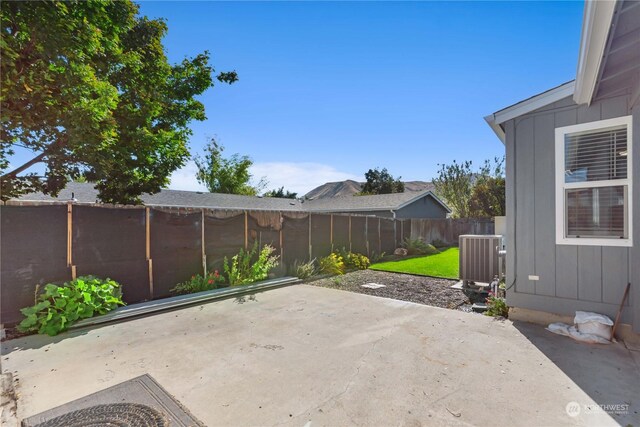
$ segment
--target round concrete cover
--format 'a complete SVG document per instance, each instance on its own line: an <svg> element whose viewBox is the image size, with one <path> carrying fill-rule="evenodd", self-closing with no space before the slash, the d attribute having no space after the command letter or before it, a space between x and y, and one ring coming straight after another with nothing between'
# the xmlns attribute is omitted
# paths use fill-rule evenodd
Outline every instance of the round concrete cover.
<svg viewBox="0 0 640 427"><path fill-rule="evenodd" d="M134 403L116 403L110 404L98 405L70 412L39 424L36 427L95 427L109 425L107 426L130 427L167 427L168 423L165 417L158 411L148 406Z"/></svg>

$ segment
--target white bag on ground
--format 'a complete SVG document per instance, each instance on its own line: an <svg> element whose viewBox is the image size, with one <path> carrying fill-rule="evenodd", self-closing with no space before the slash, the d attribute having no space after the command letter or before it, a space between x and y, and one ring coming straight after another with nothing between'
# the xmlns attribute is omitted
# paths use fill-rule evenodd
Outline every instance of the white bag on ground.
<svg viewBox="0 0 640 427"><path fill-rule="evenodd" d="M609 344L611 336L611 327L614 323L607 316L596 313L577 311L574 319L575 325L571 326L563 323L552 323L546 328L551 332L561 335L568 336L576 340L589 343L594 343Z"/></svg>
<svg viewBox="0 0 640 427"><path fill-rule="evenodd" d="M611 329L613 322L611 319L604 315L596 313L577 311L574 321L578 331L585 334L595 335L607 340L611 340Z"/></svg>

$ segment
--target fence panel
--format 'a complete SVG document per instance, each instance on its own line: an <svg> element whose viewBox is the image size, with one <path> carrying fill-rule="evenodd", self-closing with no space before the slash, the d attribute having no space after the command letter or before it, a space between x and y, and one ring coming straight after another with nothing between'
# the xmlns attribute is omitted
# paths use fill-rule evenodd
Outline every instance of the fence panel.
<svg viewBox="0 0 640 427"><path fill-rule="evenodd" d="M0 289L1 312L0 323L16 323L23 319L20 309L34 304L36 287L47 283L67 281L71 279L71 270L67 265L67 205L55 206L16 206L0 207L0 225L2 233L0 241L0 278L2 285Z"/></svg>
<svg viewBox="0 0 640 427"><path fill-rule="evenodd" d="M283 216L282 230L283 234L283 262L289 268L297 260L300 262L309 261L309 215L299 216L291 216L285 213Z"/></svg>
<svg viewBox="0 0 640 427"><path fill-rule="evenodd" d="M244 248L245 242L245 224L244 226L245 217L244 213L240 212L236 215L225 218L219 218L210 213L205 210L204 221L205 249L207 264L207 269L210 271L218 270L222 272L224 257L230 258L238 253L239 249Z"/></svg>
<svg viewBox="0 0 640 427"><path fill-rule="evenodd" d="M349 217L342 215L333 215L333 249L336 250L343 250L341 249L349 250L350 245L349 234Z"/></svg>
<svg viewBox="0 0 640 427"><path fill-rule="evenodd" d="M494 226L493 219L449 219L410 219L410 235L412 239L420 238L429 243L435 240L440 240L448 244L457 244L459 235L470 234L490 235L494 233ZM407 222L404 227L407 228Z"/></svg>
<svg viewBox="0 0 640 427"><path fill-rule="evenodd" d="M140 302L151 298L146 251L146 215L144 209L131 209L83 206L73 206L72 229L73 242L72 247L72 263L76 269L77 276L88 275L114 279L122 285L123 293L123 299L128 303Z"/></svg>
<svg viewBox="0 0 640 427"><path fill-rule="evenodd" d="M396 233L395 226L396 225L394 220L381 219L380 227L381 235L381 249L378 253L379 255L382 251L387 254L393 254L396 247L395 234Z"/></svg>
<svg viewBox="0 0 640 427"><path fill-rule="evenodd" d="M192 275L203 272L203 254L208 270L221 269L223 258L233 256L244 246L271 244L282 257L283 267L275 273L284 274L296 260L301 262L309 260L310 256L318 258L328 255L333 250L342 248L370 256L382 252L391 253L406 237L421 238L429 242L438 239L454 245L460 234L494 234L493 221L480 219L431 219L395 220L373 217L290 212L205 210L184 208L146 208L91 206L58 204L42 206L2 206L1 223L2 229L0 266L2 323L14 323L22 318L19 309L33 303L36 285L50 282L57 283L69 280L73 271L78 275L93 274L114 279L122 283L125 300L130 303L169 296L169 290Z"/></svg>
<svg viewBox="0 0 640 427"><path fill-rule="evenodd" d="M201 212L178 210L167 210L151 209L151 257L153 261L153 298L171 296L169 290L179 283L185 281L195 274L203 272L202 262L201 219Z"/></svg>
<svg viewBox="0 0 640 427"><path fill-rule="evenodd" d="M351 219L351 251L356 253L367 254L367 242L368 238L367 233L367 218L363 217L353 216Z"/></svg>

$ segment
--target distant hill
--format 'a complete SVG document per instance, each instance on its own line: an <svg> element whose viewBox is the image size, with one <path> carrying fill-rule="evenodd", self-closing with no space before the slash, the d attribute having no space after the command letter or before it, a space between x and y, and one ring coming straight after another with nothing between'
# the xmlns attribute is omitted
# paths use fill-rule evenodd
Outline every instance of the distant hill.
<svg viewBox="0 0 640 427"><path fill-rule="evenodd" d="M346 196L352 196L361 191L364 182L358 182L351 180L345 180L347 181L333 182L326 183L308 192L304 197L308 199L319 199ZM431 182L419 181L409 181L404 182L405 188L405 192L412 191L418 191L429 190L433 191L434 186Z"/></svg>

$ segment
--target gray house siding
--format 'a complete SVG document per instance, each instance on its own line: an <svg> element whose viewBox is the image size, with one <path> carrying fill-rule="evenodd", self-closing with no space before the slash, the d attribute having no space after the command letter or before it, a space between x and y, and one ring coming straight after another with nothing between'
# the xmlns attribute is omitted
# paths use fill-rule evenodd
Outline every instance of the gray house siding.
<svg viewBox="0 0 640 427"><path fill-rule="evenodd" d="M541 109L505 122L507 187L506 192L508 238L507 260L507 299L512 306L570 315L577 310L597 311L614 317L627 283L632 282L631 297L622 318L623 322L633 324L635 331L640 330L640 242L640 149L633 150L633 216L634 244L633 248L601 246L555 245L555 128L633 114L633 147L640 147L640 105L630 106L628 95L601 100L592 104L579 106L569 97ZM539 275L539 281L529 280L528 275Z"/></svg>
<svg viewBox="0 0 640 427"><path fill-rule="evenodd" d="M446 218L448 211L439 203L432 198L427 196L417 201L396 211L396 218L402 219L417 218Z"/></svg>

